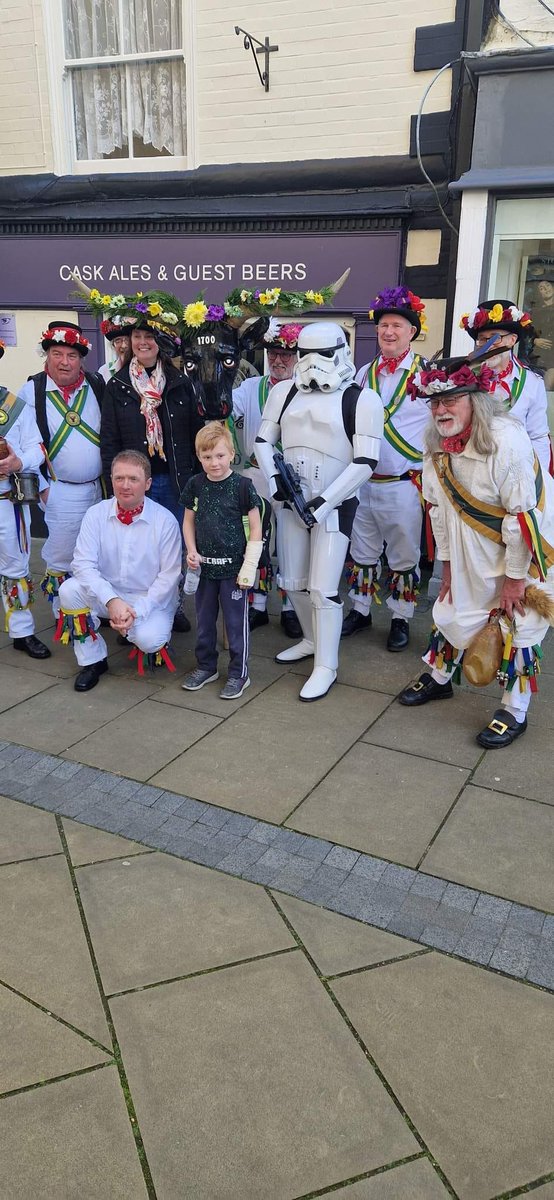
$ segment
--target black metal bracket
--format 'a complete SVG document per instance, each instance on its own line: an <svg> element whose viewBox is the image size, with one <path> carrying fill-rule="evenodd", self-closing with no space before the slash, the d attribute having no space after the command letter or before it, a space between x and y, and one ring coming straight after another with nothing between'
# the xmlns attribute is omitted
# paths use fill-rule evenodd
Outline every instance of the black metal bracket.
<svg viewBox="0 0 554 1200"><path fill-rule="evenodd" d="M246 50L251 49L259 78L263 88L267 93L269 90L269 54L278 51L279 47L276 45L270 45L269 38L266 36L263 43L248 33L240 27L235 26L235 34L238 36L243 35L244 39L244 47ZM258 62L256 55L264 54L265 59L264 66L264 70L262 73Z"/></svg>

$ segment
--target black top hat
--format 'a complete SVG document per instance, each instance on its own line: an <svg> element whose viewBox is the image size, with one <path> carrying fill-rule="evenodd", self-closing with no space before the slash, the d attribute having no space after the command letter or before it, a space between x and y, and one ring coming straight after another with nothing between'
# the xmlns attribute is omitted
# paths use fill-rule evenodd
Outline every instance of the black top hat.
<svg viewBox="0 0 554 1200"><path fill-rule="evenodd" d="M49 323L47 329L41 334L41 347L45 352L57 345L65 345L76 349L82 357L86 356L91 348L91 344L84 335L80 325L64 320L54 320Z"/></svg>

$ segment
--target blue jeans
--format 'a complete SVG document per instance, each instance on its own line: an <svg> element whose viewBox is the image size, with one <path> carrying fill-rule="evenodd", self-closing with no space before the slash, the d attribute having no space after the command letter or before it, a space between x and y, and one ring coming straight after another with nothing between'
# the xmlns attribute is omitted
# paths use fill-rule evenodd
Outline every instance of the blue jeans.
<svg viewBox="0 0 554 1200"><path fill-rule="evenodd" d="M174 490L169 474L159 474L152 477L151 487L148 494L150 498L170 511L177 519L182 533L184 514L184 506L179 503Z"/></svg>

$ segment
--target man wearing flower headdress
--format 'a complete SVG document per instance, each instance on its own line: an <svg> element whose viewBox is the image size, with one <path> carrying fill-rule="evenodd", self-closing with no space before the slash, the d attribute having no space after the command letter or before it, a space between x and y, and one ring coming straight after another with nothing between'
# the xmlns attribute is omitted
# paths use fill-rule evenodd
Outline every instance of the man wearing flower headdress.
<svg viewBox="0 0 554 1200"><path fill-rule="evenodd" d="M495 334L499 334L498 353L487 359L487 365L494 370L494 379L491 384L493 393L513 415L521 421L529 436L543 469L552 474L552 454L548 423L546 390L543 380L530 366L528 357L536 337L529 313L525 312L508 300L488 300L480 302L475 311L463 315L459 326L465 330L479 349ZM514 348L519 342L517 355Z"/></svg>
<svg viewBox="0 0 554 1200"><path fill-rule="evenodd" d="M115 356L100 366L98 373L107 383L129 360L131 356L131 346L130 337L132 329L132 325L126 321L121 309L125 303L125 296L117 295L111 299L110 313L101 321L101 332L106 340L110 342Z"/></svg>
<svg viewBox="0 0 554 1200"><path fill-rule="evenodd" d="M272 317L262 342L268 358L269 373L261 377L246 379L233 390L233 421L241 447L243 462L241 473L251 478L257 491L266 501L270 500L267 481L257 462L254 450L254 444L261 424L263 411L272 388L278 383L292 378L297 357L297 344L302 325L298 323L280 323ZM268 623L267 604L267 590L254 589L249 614L250 631ZM290 600L285 594L280 623L288 637L298 639L302 637L302 631Z"/></svg>
<svg viewBox="0 0 554 1200"><path fill-rule="evenodd" d="M385 544L389 572L387 580L388 594L386 603L392 614L386 649L392 652L404 651L409 643L409 621L414 613L420 577L419 567L422 520L421 481L423 433L428 417L424 402L410 398L409 383L421 360L410 345L425 327L424 303L405 287L383 289L376 299L369 316L376 324L380 355L357 373L356 382L377 392L383 403L385 423L379 462L369 482L360 490L360 502L353 525L350 551L353 564L349 579L353 607L343 622L342 637L350 636L372 625L371 608L373 597L380 603L378 581L381 574L381 558Z"/></svg>
<svg viewBox="0 0 554 1200"><path fill-rule="evenodd" d="M49 534L41 553L47 568L41 586L57 616L59 612L58 586L68 576L81 521L88 508L102 498L101 481L102 466L100 452L100 408L104 387L103 379L83 372L83 361L91 347L80 326L64 320L55 320L50 322L41 339L41 347L45 355L44 369L25 383L18 395L33 408L46 452L46 483L41 494Z"/></svg>
<svg viewBox="0 0 554 1200"><path fill-rule="evenodd" d="M441 590L433 608L434 625L424 661L430 669L400 694L400 704L413 707L453 696L452 681L458 682L463 658L474 637L487 626L490 617L498 616L504 651L497 677L503 691L501 706L476 741L485 748L505 748L526 731L530 695L536 691L542 653L540 647L554 614L554 480L542 469L527 433L490 391L493 373L487 364L450 359L415 375L413 387L428 402L432 418L426 431L422 489L430 507L431 522L443 570Z"/></svg>
<svg viewBox="0 0 554 1200"><path fill-rule="evenodd" d="M15 396L5 387L0 385L0 592L5 613L5 630L13 640L13 647L36 659L50 658L50 651L34 634L34 622L31 610L33 591L29 568L30 548L30 513L28 504L18 503L15 498L13 474L23 471L37 473L45 457L39 430L30 407L21 399ZM4 354L4 345L0 340L0 359Z"/></svg>

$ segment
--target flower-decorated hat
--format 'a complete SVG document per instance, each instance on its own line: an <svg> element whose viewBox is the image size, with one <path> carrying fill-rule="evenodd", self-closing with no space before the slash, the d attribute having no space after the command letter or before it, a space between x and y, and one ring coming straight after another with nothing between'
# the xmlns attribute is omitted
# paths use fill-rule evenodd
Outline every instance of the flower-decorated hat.
<svg viewBox="0 0 554 1200"><path fill-rule="evenodd" d="M187 341L208 330L213 323L224 322L238 329L251 317L265 317L269 326L271 316L293 317L330 303L343 285L349 274L348 268L337 281L318 290L308 289L304 291L287 291L278 287L252 290L236 288L231 292L222 304L206 304L202 295L198 296L195 301L186 305L183 312L183 340Z"/></svg>
<svg viewBox="0 0 554 1200"><path fill-rule="evenodd" d="M263 338L264 346L266 350L278 350L290 352L291 354L296 353L298 340L299 335L303 327L301 323L288 323L279 325L278 321L273 316L270 321L269 326Z"/></svg>
<svg viewBox="0 0 554 1200"><path fill-rule="evenodd" d="M376 297L372 307L369 311L369 319L377 324L382 317L387 314L396 314L406 318L417 329L413 337L417 337L422 331L427 332L427 326L425 314L425 307L423 301L408 289L403 286L383 289Z"/></svg>
<svg viewBox="0 0 554 1200"><path fill-rule="evenodd" d="M416 372L408 382L408 389L412 399L420 397L428 401L445 396L451 397L460 394L467 394L477 391L489 392L495 379L495 372L482 360L463 359L457 357L439 360Z"/></svg>
<svg viewBox="0 0 554 1200"><path fill-rule="evenodd" d="M41 349L46 352L55 345L66 345L76 349L82 357L86 356L91 348L91 344L84 335L80 325L62 320L54 320L49 323L47 329L41 334Z"/></svg>
<svg viewBox="0 0 554 1200"><path fill-rule="evenodd" d="M134 329L150 329L162 350L172 356L178 352L180 345L180 337L183 307L179 300L170 293L155 291L147 293L138 292L131 296L102 294L97 289L88 290L88 309L101 319L101 331L109 341L119 336L129 336Z"/></svg>
<svg viewBox="0 0 554 1200"><path fill-rule="evenodd" d="M473 312L463 314L460 320L460 328L464 329L474 341L482 331L498 332L502 330L511 333L517 334L518 338L524 336L528 339L534 339L535 333L530 314L520 309L508 300L488 300L480 302Z"/></svg>

